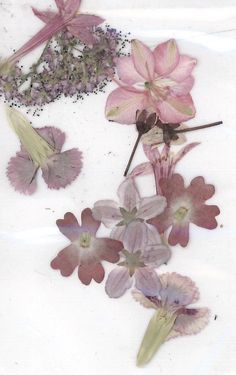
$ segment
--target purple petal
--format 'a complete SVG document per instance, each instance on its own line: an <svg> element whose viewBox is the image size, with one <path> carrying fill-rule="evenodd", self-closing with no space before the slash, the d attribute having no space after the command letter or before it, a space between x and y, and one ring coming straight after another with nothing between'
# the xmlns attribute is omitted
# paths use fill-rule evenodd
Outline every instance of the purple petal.
<svg viewBox="0 0 236 375"><path fill-rule="evenodd" d="M134 289L131 293L132 293L133 298L143 306L146 308L152 308L157 309L157 305L148 298L141 292L138 290Z"/></svg>
<svg viewBox="0 0 236 375"><path fill-rule="evenodd" d="M80 227L76 218L73 213L67 212L64 216L64 218L62 219L58 219L56 222L57 225L61 233L65 236L72 242L78 239L78 238L82 231L81 227Z"/></svg>
<svg viewBox="0 0 236 375"><path fill-rule="evenodd" d="M61 273L61 275L67 277L71 275L76 267L78 266L79 262L79 253L75 245L70 245L58 253L58 255L53 259L51 263L51 267L56 270L59 269Z"/></svg>
<svg viewBox="0 0 236 375"><path fill-rule="evenodd" d="M171 253L169 247L163 244L158 244L154 245L148 245L143 252L142 255L141 259L145 264L150 266L156 268L165 263L167 263L171 256Z"/></svg>
<svg viewBox="0 0 236 375"><path fill-rule="evenodd" d="M66 151L59 154L55 154L48 158L47 162L42 168L42 175L46 183L50 189L57 189L64 188L77 178L81 170L82 166L81 156L81 152L76 149L73 149Z"/></svg>
<svg viewBox="0 0 236 375"><path fill-rule="evenodd" d="M116 263L119 261L120 257L120 252L123 248L123 244L119 241L109 238L95 238L93 241L93 249L99 259L104 260L105 260L112 263Z"/></svg>
<svg viewBox="0 0 236 375"><path fill-rule="evenodd" d="M134 177L152 174L153 172L153 168L151 163L149 162L145 162L140 164L133 169L129 175L129 177Z"/></svg>
<svg viewBox="0 0 236 375"><path fill-rule="evenodd" d="M61 14L65 9L64 0L55 0L55 2L59 11L60 11Z"/></svg>
<svg viewBox="0 0 236 375"><path fill-rule="evenodd" d="M41 128L37 128L35 129L39 135L40 135L58 152L60 152L65 141L65 133L63 132L59 129L55 127L46 127L48 126Z"/></svg>
<svg viewBox="0 0 236 375"><path fill-rule="evenodd" d="M95 219L100 220L107 228L112 227L116 224L120 222L122 220L122 216L120 212L119 207L117 203L111 200L100 200L95 203L93 209L93 215Z"/></svg>
<svg viewBox="0 0 236 375"><path fill-rule="evenodd" d="M187 222L183 224L174 223L168 238L168 243L172 246L179 244L183 247L186 247L189 241L189 223Z"/></svg>
<svg viewBox="0 0 236 375"><path fill-rule="evenodd" d="M121 184L118 189L117 193L120 200L120 206L124 208L130 212L136 207L140 199L140 196L133 178L126 178Z"/></svg>
<svg viewBox="0 0 236 375"><path fill-rule="evenodd" d="M7 171L7 175L13 187L18 191L24 194L32 195L35 192L37 187L36 182L36 177L38 168L32 161L25 152L18 152L15 157L11 158L8 164Z"/></svg>
<svg viewBox="0 0 236 375"><path fill-rule="evenodd" d="M192 143L191 143L185 146L174 156L173 161L174 168L179 161L190 151L195 147L201 143L197 142L194 142Z"/></svg>
<svg viewBox="0 0 236 375"><path fill-rule="evenodd" d="M67 14L69 14L74 15L78 10L80 6L81 2L81 0L67 0L65 5L64 7Z"/></svg>
<svg viewBox="0 0 236 375"><path fill-rule="evenodd" d="M130 276L127 268L119 266L120 267L118 267L111 271L106 282L105 289L105 290L109 297L113 298L117 298L122 296L126 291L128 289L132 286L132 279Z"/></svg>
<svg viewBox="0 0 236 375"><path fill-rule="evenodd" d="M91 264L81 265L78 270L78 276L81 282L86 285L89 285L92 279L94 279L97 283L101 283L103 281L105 274L105 272L103 266L102 267L101 263L93 263Z"/></svg>
<svg viewBox="0 0 236 375"><path fill-rule="evenodd" d="M32 6L32 10L35 16L39 18L42 22L47 23L49 22L55 17L56 13L51 11L41 11L33 7Z"/></svg>
<svg viewBox="0 0 236 375"><path fill-rule="evenodd" d="M144 295L152 297L158 295L160 291L161 287L161 283L156 273L152 268L146 267L141 267L135 271L135 287L143 293Z"/></svg>
<svg viewBox="0 0 236 375"><path fill-rule="evenodd" d="M125 225L123 226L118 226L114 228L113 229L111 232L110 236L111 238L122 242L124 241L124 236L126 231L126 227Z"/></svg>
<svg viewBox="0 0 236 375"><path fill-rule="evenodd" d="M167 205L166 198L162 196L160 196L154 195L156 196L142 198L140 202L137 214L137 217L146 220L150 219L162 213Z"/></svg>
<svg viewBox="0 0 236 375"><path fill-rule="evenodd" d="M182 335L190 335L199 333L201 330L205 328L209 321L209 317L210 313L208 308L203 308L191 309L187 308L185 309L181 309L181 313L177 318L174 325L173 330L169 336L168 339Z"/></svg>
<svg viewBox="0 0 236 375"><path fill-rule="evenodd" d="M81 14L76 17L70 22L70 26L77 27L80 29L86 28L90 28L96 26L97 26L103 22L104 22L104 19L98 16L83 14Z"/></svg>
<svg viewBox="0 0 236 375"><path fill-rule="evenodd" d="M123 241L124 247L127 250L131 252L135 252L139 250L143 250L144 246L145 246L148 240L147 233L147 227L146 223L138 221L134 221L127 225L124 231L123 237Z"/></svg>
<svg viewBox="0 0 236 375"><path fill-rule="evenodd" d="M87 208L83 210L81 214L81 232L88 232L94 236L95 236L101 224L101 221L97 220L93 217L92 210L89 208Z"/></svg>

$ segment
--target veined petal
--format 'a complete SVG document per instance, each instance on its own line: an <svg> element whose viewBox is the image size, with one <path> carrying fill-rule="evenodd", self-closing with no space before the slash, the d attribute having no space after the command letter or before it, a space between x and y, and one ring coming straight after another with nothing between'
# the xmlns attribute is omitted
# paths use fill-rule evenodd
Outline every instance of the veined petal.
<svg viewBox="0 0 236 375"><path fill-rule="evenodd" d="M101 263L93 263L91 264L81 265L78 270L78 276L80 280L83 284L88 285L90 284L92 279L94 279L97 283L101 283L103 281L105 274L104 268L103 267Z"/></svg>
<svg viewBox="0 0 236 375"><path fill-rule="evenodd" d="M47 23L49 22L55 17L56 13L51 11L41 11L37 9L34 7L32 7L32 10L35 16L39 18L42 22Z"/></svg>
<svg viewBox="0 0 236 375"><path fill-rule="evenodd" d="M156 273L153 268L147 267L140 267L142 268L138 268L135 272L135 287L147 296L151 296L149 297L155 296L158 294L161 287L161 284L159 279Z"/></svg>
<svg viewBox="0 0 236 375"><path fill-rule="evenodd" d="M132 286L132 279L129 274L128 269L124 267L119 266L110 272L110 273L106 282L105 289L105 290L109 297L113 298L117 298L122 296L126 291L128 289Z"/></svg>
<svg viewBox="0 0 236 375"><path fill-rule="evenodd" d="M67 247L58 253L58 255L53 259L51 263L51 267L56 270L59 269L61 273L61 275L66 277L71 275L76 267L78 266L80 260L79 259L79 252L76 246L72 244Z"/></svg>
<svg viewBox="0 0 236 375"><path fill-rule="evenodd" d="M180 82L187 78L192 72L197 62L197 60L188 56L184 55L181 55L179 59L178 65L175 68L169 75L170 78L177 82Z"/></svg>
<svg viewBox="0 0 236 375"><path fill-rule="evenodd" d="M82 14L80 14L71 20L69 25L76 28L77 27L80 29L87 28L91 28L95 26L97 26L103 22L104 22L104 19L98 16L92 15Z"/></svg>
<svg viewBox="0 0 236 375"><path fill-rule="evenodd" d="M123 240L124 248L129 251L131 252L135 252L139 250L143 250L143 249L146 244L148 240L147 231L147 227L146 223L138 221L134 221L127 225L123 234Z"/></svg>
<svg viewBox="0 0 236 375"><path fill-rule="evenodd" d="M116 59L116 67L118 76L120 80L129 86L139 82L143 82L144 78L139 74L138 73L135 68L132 57L128 56L123 56L125 57L120 57Z"/></svg>
<svg viewBox="0 0 236 375"><path fill-rule="evenodd" d="M131 212L137 205L140 199L140 196L137 188L133 178L128 177L121 183L119 187L117 192L120 202L120 207L124 208L128 211Z"/></svg>
<svg viewBox="0 0 236 375"><path fill-rule="evenodd" d="M76 179L80 172L82 168L82 159L81 155L82 155L80 151L76 149L72 149L58 154L53 155L47 159L47 163L42 167L42 175L47 185L51 189L57 189L64 188L70 184Z"/></svg>
<svg viewBox="0 0 236 375"><path fill-rule="evenodd" d="M143 147L144 152L146 156L149 160L151 163L151 164L155 165L155 164L159 163L159 161L161 157L161 155L157 147L150 145L144 144Z"/></svg>
<svg viewBox="0 0 236 375"><path fill-rule="evenodd" d="M180 57L178 47L175 40L171 39L161 44L156 47L153 53L155 57L155 70L157 74L163 76L167 76L175 69L179 62Z"/></svg>
<svg viewBox="0 0 236 375"><path fill-rule="evenodd" d="M64 0L55 0L55 2L57 6L57 7L61 14L65 9L65 7Z"/></svg>
<svg viewBox="0 0 236 375"><path fill-rule="evenodd" d="M123 243L126 230L126 226L125 225L123 226L114 227L112 231L111 232L110 236L111 238L119 241Z"/></svg>
<svg viewBox="0 0 236 375"><path fill-rule="evenodd" d="M153 168L151 163L149 162L145 162L140 164L133 169L128 176L130 177L134 177L152 174L153 172Z"/></svg>
<svg viewBox="0 0 236 375"><path fill-rule="evenodd" d="M169 247L163 244L155 244L151 245L147 245L144 250L141 257L142 260L145 264L150 266L156 268L165 263L167 263L171 256L171 253Z"/></svg>
<svg viewBox="0 0 236 375"><path fill-rule="evenodd" d="M112 263L116 263L119 261L120 257L120 252L123 248L123 246L122 242L109 238L95 238L93 244L94 251L95 251L97 255L101 260L105 260Z"/></svg>
<svg viewBox="0 0 236 375"><path fill-rule="evenodd" d="M130 91L124 88L117 88L109 95L107 100L106 105L105 113L108 120L113 121L124 124L134 124L135 122L136 114L137 110L143 111L147 105L147 98L145 92L139 92L135 90Z"/></svg>
<svg viewBox="0 0 236 375"><path fill-rule="evenodd" d="M137 215L138 218L141 218L147 220L152 218L162 213L167 205L166 198L162 196L160 196L154 195L156 196L142 198L140 201L138 210Z"/></svg>
<svg viewBox="0 0 236 375"><path fill-rule="evenodd" d="M140 41L136 39L133 39L131 43L131 54L135 68L140 75L147 81L152 81L154 77L154 73L155 63L154 56L150 48Z"/></svg>
<svg viewBox="0 0 236 375"><path fill-rule="evenodd" d="M93 210L93 215L96 220L100 220L107 228L112 227L118 223L122 220L122 216L119 209L119 205L114 201L110 200L100 200L95 203L92 212Z"/></svg>
<svg viewBox="0 0 236 375"><path fill-rule="evenodd" d="M188 120L194 117L196 112L195 109L194 104L190 95L189 94L185 96L174 97L176 96L170 96L164 101L159 101L156 105L162 122L173 123L178 123L183 121Z"/></svg>
<svg viewBox="0 0 236 375"><path fill-rule="evenodd" d="M65 4L64 8L67 14L74 15L78 10L81 4L81 0L67 0Z"/></svg>
<svg viewBox="0 0 236 375"><path fill-rule="evenodd" d="M189 94L194 84L194 79L191 75L184 80L180 82L175 84L175 85L170 88L171 93L176 96L181 96Z"/></svg>

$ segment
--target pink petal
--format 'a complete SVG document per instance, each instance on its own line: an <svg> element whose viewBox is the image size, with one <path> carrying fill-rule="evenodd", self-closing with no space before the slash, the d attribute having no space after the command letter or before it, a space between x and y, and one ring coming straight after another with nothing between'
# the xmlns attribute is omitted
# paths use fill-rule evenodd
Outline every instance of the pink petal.
<svg viewBox="0 0 236 375"><path fill-rule="evenodd" d="M39 135L43 137L49 144L51 146L57 151L60 152L65 141L65 133L63 132L59 129L55 127L45 127L41 128L37 128L35 129Z"/></svg>
<svg viewBox="0 0 236 375"><path fill-rule="evenodd" d="M134 177L148 175L153 173L153 168L151 163L147 162L140 164L133 169L129 175L129 177Z"/></svg>
<svg viewBox="0 0 236 375"><path fill-rule="evenodd" d="M128 177L121 183L119 187L117 192L120 202L120 207L124 208L128 211L131 212L137 205L140 199L140 196L138 190L134 181L133 178Z"/></svg>
<svg viewBox="0 0 236 375"><path fill-rule="evenodd" d="M194 83L194 78L191 76L189 76L183 81L179 83L178 83L170 88L171 94L175 96L183 96L189 94L189 93L193 87Z"/></svg>
<svg viewBox="0 0 236 375"><path fill-rule="evenodd" d="M185 146L179 151L178 152L173 158L173 166L174 164L173 170L174 168L179 161L190 151L195 147L201 143L197 142L194 142L189 144L188 144Z"/></svg>
<svg viewBox="0 0 236 375"><path fill-rule="evenodd" d="M138 268L135 272L135 287L139 290L141 290L144 295L149 296L157 296L161 288L161 284L159 279L156 273L152 268L146 267L140 267L142 268Z"/></svg>
<svg viewBox="0 0 236 375"><path fill-rule="evenodd" d="M199 298L199 293L198 289L195 284L189 277L183 276L174 272L175 273L168 273L160 275L161 285L162 283L162 288L160 292L161 299L169 306L173 306L181 308L182 306L186 306L192 303L195 303Z"/></svg>
<svg viewBox="0 0 236 375"><path fill-rule="evenodd" d="M144 152L146 156L153 165L158 164L161 157L161 155L158 149L159 148L151 145L148 145L144 144L143 147Z"/></svg>
<svg viewBox="0 0 236 375"><path fill-rule="evenodd" d="M168 76L176 67L179 62L180 57L178 47L175 40L171 39L166 42L161 44L156 47L153 53L155 58L155 70L158 75L164 76Z"/></svg>
<svg viewBox="0 0 236 375"><path fill-rule="evenodd" d="M148 298L141 292L138 290L135 289L131 291L132 295L135 300L136 301L140 303L143 307L148 308L152 308L157 309L157 305Z"/></svg>
<svg viewBox="0 0 236 375"><path fill-rule="evenodd" d="M97 26L103 22L104 22L104 19L98 16L83 14L79 14L79 15L72 19L72 20L69 25L76 28L77 27L80 29L87 28L91 28L95 26Z"/></svg>
<svg viewBox="0 0 236 375"><path fill-rule="evenodd" d="M83 284L88 285L90 284L92 279L94 279L97 283L101 283L103 281L105 274L105 272L103 266L102 267L101 263L93 263L91 264L85 265L81 265L78 270L78 276L80 280Z"/></svg>
<svg viewBox="0 0 236 375"><path fill-rule="evenodd" d="M47 163L42 167L42 175L47 185L51 189L57 189L64 188L68 185L72 183L77 177L82 169L81 152L76 149L72 149L58 154L53 155L47 159Z"/></svg>
<svg viewBox="0 0 236 375"><path fill-rule="evenodd" d="M119 207L117 203L111 200L100 200L95 203L93 209L93 215L96 220L100 220L107 228L112 227L118 223L122 220L122 215L121 215Z"/></svg>
<svg viewBox="0 0 236 375"><path fill-rule="evenodd" d="M80 6L81 2L81 0L67 0L65 4L64 8L67 14L74 15L78 10Z"/></svg>
<svg viewBox="0 0 236 375"><path fill-rule="evenodd" d="M171 246L175 246L175 245L179 244L183 247L186 247L189 241L189 223L184 223L186 224L174 224L171 231L169 235L168 242Z"/></svg>
<svg viewBox="0 0 236 375"><path fill-rule="evenodd" d="M220 211L218 207L214 205L201 205L200 207L196 208L195 208L194 212L191 217L191 222L200 227L202 227L208 229L214 229L216 228L218 224L215 218L216 215L217 217L220 213Z"/></svg>
<svg viewBox="0 0 236 375"><path fill-rule="evenodd" d="M70 245L58 253L57 257L53 259L51 263L51 267L56 270L59 269L61 273L61 275L66 277L71 275L79 263L79 253L77 248L73 245Z"/></svg>
<svg viewBox="0 0 236 375"><path fill-rule="evenodd" d="M132 57L127 56L123 56L125 57L120 57L116 59L116 65L117 73L119 77L120 80L129 86L139 82L143 82L144 80L142 76L138 74L138 73L135 68Z"/></svg>
<svg viewBox="0 0 236 375"><path fill-rule="evenodd" d="M77 38L83 43L87 45L93 45L96 40L93 34L90 29L86 28L81 28L69 25L67 28L70 33Z"/></svg>
<svg viewBox="0 0 236 375"><path fill-rule="evenodd" d="M172 211L170 208L166 208L164 212L160 215L159 215L155 218L148 220L148 223L154 226L158 231L158 232L162 234L163 233L171 226L173 221L172 216Z"/></svg>
<svg viewBox="0 0 236 375"><path fill-rule="evenodd" d="M166 197L154 195L156 196L142 198L140 202L137 214L137 217L146 220L150 219L162 213L166 207L167 203L165 198Z"/></svg>
<svg viewBox="0 0 236 375"><path fill-rule="evenodd" d="M16 156L11 158L8 164L7 171L7 175L11 183L15 190L25 194L31 195L35 192L37 187L36 182L36 178L38 167L30 159L23 151L16 153Z"/></svg>
<svg viewBox="0 0 236 375"><path fill-rule="evenodd" d="M204 179L202 176L198 176L192 180L190 185L187 189L187 191L191 196L193 200L197 203L203 203L207 200L211 198L214 194L215 193L215 189L214 185L208 184L206 184Z"/></svg>
<svg viewBox="0 0 236 375"><path fill-rule="evenodd" d="M105 113L108 120L113 121L120 123L127 124L135 124L136 114L137 110L141 111L147 107L147 99L146 94L142 92L138 92L137 90L130 91L124 88L117 88L109 95L107 100L106 105Z"/></svg>
<svg viewBox="0 0 236 375"><path fill-rule="evenodd" d="M168 203L185 193L185 189L183 177L182 176L178 174L174 174L170 179L164 179L164 178L160 180L160 184L163 194L166 198Z"/></svg>
<svg viewBox="0 0 236 375"><path fill-rule="evenodd" d="M55 2L57 6L57 7L61 14L65 9L65 7L64 0L55 0Z"/></svg>
<svg viewBox="0 0 236 375"><path fill-rule="evenodd" d="M184 80L189 76L190 76L197 62L197 60L188 56L184 55L181 55L179 59L178 65L176 67L169 75L169 77L178 82L180 82Z"/></svg>
<svg viewBox="0 0 236 375"><path fill-rule="evenodd" d="M147 227L146 223L138 221L134 221L127 225L123 233L123 237L122 241L125 249L131 252L134 252L139 250L143 250L143 249L146 244L148 240L147 233Z"/></svg>
<svg viewBox="0 0 236 375"><path fill-rule="evenodd" d="M124 225L125 226L120 226L114 227L112 231L111 232L110 236L111 238L121 242L125 241L124 240L124 238L127 227Z"/></svg>
<svg viewBox="0 0 236 375"><path fill-rule="evenodd" d="M122 296L126 291L128 289L132 286L132 279L130 276L127 268L119 266L112 270L108 276L105 287L105 290L109 297L113 298L117 298Z"/></svg>
<svg viewBox="0 0 236 375"><path fill-rule="evenodd" d="M39 18L42 22L47 23L49 22L55 17L56 13L51 11L40 11L37 9L33 7L32 6L32 10L35 16Z"/></svg>
<svg viewBox="0 0 236 375"><path fill-rule="evenodd" d="M99 259L104 260L105 260L112 263L116 263L119 261L120 257L120 252L123 248L123 246L122 242L113 239L107 238L97 238L95 239L94 240L94 250L99 258Z"/></svg>
<svg viewBox="0 0 236 375"><path fill-rule="evenodd" d="M182 312L177 318L174 325L173 330L168 338L168 339L179 336L186 335L190 335L199 333L201 330L205 328L209 321L209 317L210 313L208 308L204 308L190 309L186 308L188 309L182 309Z"/></svg>
<svg viewBox="0 0 236 375"><path fill-rule="evenodd" d="M144 250L141 258L144 263L149 266L156 268L165 263L167 263L171 256L170 248L163 244L154 244L152 245L147 245Z"/></svg>
<svg viewBox="0 0 236 375"><path fill-rule="evenodd" d="M136 71L147 81L152 81L154 77L154 73L155 63L154 56L150 48L140 41L136 39L131 41L131 50L132 50L131 54Z"/></svg>
<svg viewBox="0 0 236 375"><path fill-rule="evenodd" d="M158 112L159 112L160 120L165 123L165 122L170 123L177 123L185 121L190 119L194 117L196 112L195 109L194 104L190 95L185 95L187 96L174 97L176 96L170 96L164 101L160 101L156 104Z"/></svg>
<svg viewBox="0 0 236 375"><path fill-rule="evenodd" d="M83 210L81 214L81 228L83 232L88 232L92 235L95 236L97 232L99 227L100 227L101 221L94 218L93 215L92 210L89 208L87 208Z"/></svg>
<svg viewBox="0 0 236 375"><path fill-rule="evenodd" d="M76 218L73 213L67 212L64 216L64 218L62 219L58 219L56 222L57 225L61 233L65 236L72 242L78 239L78 238L82 232L82 230L78 223L77 219Z"/></svg>

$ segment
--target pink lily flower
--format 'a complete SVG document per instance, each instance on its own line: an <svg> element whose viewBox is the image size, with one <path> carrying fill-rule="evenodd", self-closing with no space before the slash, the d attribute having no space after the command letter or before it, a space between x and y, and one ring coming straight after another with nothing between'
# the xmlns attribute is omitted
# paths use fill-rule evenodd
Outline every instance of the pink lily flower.
<svg viewBox="0 0 236 375"><path fill-rule="evenodd" d="M174 173L177 163L192 149L200 143L194 142L185 146L179 151L175 155L170 151L170 147L165 144L160 153L158 147L144 144L143 148L146 155L150 162L145 162L140 164L134 168L130 175L131 177L135 177L143 175L148 175L154 173L157 192L157 194L163 195L160 184L160 180L163 178L170 179Z"/></svg>
<svg viewBox="0 0 236 375"><path fill-rule="evenodd" d="M191 74L196 64L196 59L180 54L175 40L170 40L157 46L153 51L147 46L139 40L133 40L131 44L131 56L121 57L117 59L117 71L119 79L116 82L120 87L116 89L109 95L106 105L106 117L110 120L125 124L134 124L136 111L145 109L158 114L160 119L164 123L178 123L195 117L195 108L190 93L194 83L194 79Z"/></svg>
<svg viewBox="0 0 236 375"><path fill-rule="evenodd" d="M47 24L26 43L7 60L7 64L13 64L15 63L28 53L46 41L52 38L57 33L64 29L66 29L73 35L81 40L84 44L92 44L95 40L92 33L92 28L100 24L105 20L100 17L92 15L80 14L78 11L82 0L55 0L59 12L45 11L40 11L34 8L32 8L35 15Z"/></svg>

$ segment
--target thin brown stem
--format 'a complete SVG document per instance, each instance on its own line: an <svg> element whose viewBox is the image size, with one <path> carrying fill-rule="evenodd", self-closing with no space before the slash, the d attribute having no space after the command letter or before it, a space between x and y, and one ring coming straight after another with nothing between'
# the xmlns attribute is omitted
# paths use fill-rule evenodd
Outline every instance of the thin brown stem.
<svg viewBox="0 0 236 375"><path fill-rule="evenodd" d="M177 130L173 129L173 132L178 133L182 133L189 132L202 129L211 127L223 124L223 122L221 121L217 121L219 122L216 122L200 126L197 126L195 127Z"/></svg>
<svg viewBox="0 0 236 375"><path fill-rule="evenodd" d="M141 133L143 132L139 132L139 133L134 146L131 154L126 168L124 174L125 178L127 176L129 169L133 159L135 153L140 140L143 134Z"/></svg>

